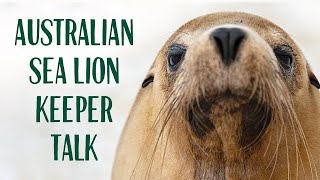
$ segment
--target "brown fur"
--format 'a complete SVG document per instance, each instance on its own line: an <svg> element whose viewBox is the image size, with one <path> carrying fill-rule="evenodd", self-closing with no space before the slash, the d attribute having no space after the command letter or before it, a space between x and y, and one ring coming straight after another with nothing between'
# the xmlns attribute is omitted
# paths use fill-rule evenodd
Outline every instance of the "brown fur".
<svg viewBox="0 0 320 180"><path fill-rule="evenodd" d="M123 132L114 165L112 178L116 180L139 179L306 179L317 179L320 172L320 92L308 82L312 73L302 52L286 32L269 21L257 16L244 13L215 13L197 18L185 24L174 33L160 51L148 74L154 76L154 82L145 88L141 89L134 104ZM240 48L238 63L226 70L219 59L217 48L210 42L209 35L212 29L227 25L242 27L247 31L248 37ZM243 99L228 99L217 103L211 108L209 118L214 126L214 130L208 130L205 136L199 137L194 135L186 119L187 110L202 99L213 97L226 90L228 85L236 95L247 97ZM241 136L240 129L244 116L251 113L242 113L245 108L254 97L258 107L248 106L247 110L258 111L259 108L265 108L262 104L267 103L273 113L270 124L262 134L259 140L245 147L240 146ZM289 44L293 49L295 60L293 77L284 77L272 49L277 44ZM173 42L185 45L188 49L180 69L172 80L167 72L166 63L167 48ZM266 115L267 109L262 110Z"/></svg>

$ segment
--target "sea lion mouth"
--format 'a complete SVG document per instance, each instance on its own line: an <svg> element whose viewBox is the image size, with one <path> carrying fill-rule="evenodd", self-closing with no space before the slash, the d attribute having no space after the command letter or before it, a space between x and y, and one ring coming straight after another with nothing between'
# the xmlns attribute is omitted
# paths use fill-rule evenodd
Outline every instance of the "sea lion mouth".
<svg viewBox="0 0 320 180"><path fill-rule="evenodd" d="M238 141L239 147L245 149L252 146L258 142L265 132L271 121L272 117L271 107L268 103L259 101L258 97L254 96L251 98L244 96L236 95L227 90L227 91L221 94L208 98L201 98L195 101L193 105L189 108L187 120L188 120L191 130L196 137L200 139L204 137L216 128L215 119L218 119L227 114L232 117L235 114L239 115L240 113L241 118L238 129ZM227 107L228 111L216 113L212 110L218 106L226 106L225 101L236 102L237 106L230 105L230 107Z"/></svg>

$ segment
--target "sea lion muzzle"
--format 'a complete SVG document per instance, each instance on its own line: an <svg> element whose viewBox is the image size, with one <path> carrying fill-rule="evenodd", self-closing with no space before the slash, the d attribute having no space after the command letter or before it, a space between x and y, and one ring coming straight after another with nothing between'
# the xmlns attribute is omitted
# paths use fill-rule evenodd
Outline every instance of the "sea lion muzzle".
<svg viewBox="0 0 320 180"><path fill-rule="evenodd" d="M271 48L264 50L259 43L263 39L248 28L232 25L221 25L205 32L196 42L188 47L175 44L168 47L168 67L169 77L174 77L172 83L180 84L182 82L184 84L178 91L185 95L180 96L184 99L182 105L187 112L181 114L188 114L185 118L188 121L192 134L199 138L210 138L210 136L217 136L222 137L230 134L234 134L233 142L238 144L238 149L253 145L257 142L264 133L271 121L272 113L268 100L263 98L264 94L271 93L262 86L267 81L277 80L273 75L267 75L281 70L278 67L273 65L277 59L273 53L268 58L268 53L272 52ZM259 51L255 51L251 50L250 46L254 46L259 47ZM252 71L266 73L267 77L258 73L252 73ZM213 133L217 128L224 130L220 132Z"/></svg>

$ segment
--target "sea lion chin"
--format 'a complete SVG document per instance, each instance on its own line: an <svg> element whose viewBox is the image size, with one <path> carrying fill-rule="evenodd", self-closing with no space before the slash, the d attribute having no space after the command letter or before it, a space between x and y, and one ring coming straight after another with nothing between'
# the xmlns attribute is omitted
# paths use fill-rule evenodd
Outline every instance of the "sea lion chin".
<svg viewBox="0 0 320 180"><path fill-rule="evenodd" d="M210 131L216 131L215 127L221 128L227 130L236 131L233 133L238 133L235 137L234 141L238 144L238 149L242 149L244 150L251 146L259 140L268 126L272 118L272 114L271 107L265 102L260 102L254 98L250 99L246 97L234 95L227 91L221 95L197 101L196 99L194 103L189 109L188 116L186 118L190 124L191 135L192 134L201 139L212 134ZM219 135L222 141L222 137L226 137L232 133L228 131L222 131ZM235 126L233 130L229 125ZM228 133L226 135L222 133Z"/></svg>
<svg viewBox="0 0 320 180"><path fill-rule="evenodd" d="M320 105L319 82L312 72L303 54L297 45L284 30L267 20L254 15L243 13L214 13L194 19L184 25L173 34L160 51L145 80L130 114L121 138L113 171L113 179L276 179L318 179L318 173L320 166Z"/></svg>

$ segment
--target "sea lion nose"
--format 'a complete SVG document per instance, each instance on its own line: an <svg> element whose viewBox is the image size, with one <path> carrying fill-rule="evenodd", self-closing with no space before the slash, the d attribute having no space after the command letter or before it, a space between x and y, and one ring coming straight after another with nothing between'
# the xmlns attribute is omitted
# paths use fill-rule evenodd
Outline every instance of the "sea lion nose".
<svg viewBox="0 0 320 180"><path fill-rule="evenodd" d="M223 63L228 66L229 65L235 60L235 57L237 53L238 48L245 36L245 32L239 28L218 28L211 33L211 40L215 43L219 50L221 54Z"/></svg>

